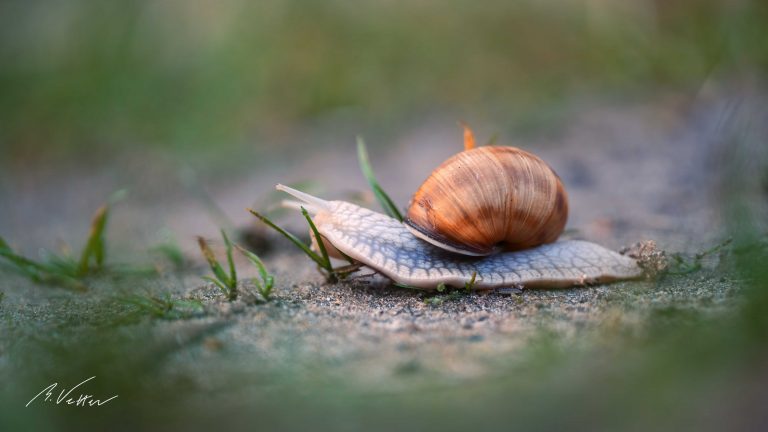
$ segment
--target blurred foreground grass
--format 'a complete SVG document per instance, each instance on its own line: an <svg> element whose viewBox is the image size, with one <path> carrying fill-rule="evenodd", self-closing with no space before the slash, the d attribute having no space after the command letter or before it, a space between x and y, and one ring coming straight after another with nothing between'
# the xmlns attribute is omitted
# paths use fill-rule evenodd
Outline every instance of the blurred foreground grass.
<svg viewBox="0 0 768 432"><path fill-rule="evenodd" d="M0 426L4 430L209 430L218 426L233 430L463 430L473 428L508 431L511 426L528 430L761 430L765 425L762 408L768 397L765 389L768 328L768 275L765 270L766 248L759 248L734 255L733 267L664 280L650 290L613 286L609 313L570 334L563 330L542 309L539 327L512 356L494 359L484 374L474 379L456 378L422 363L427 357L406 366L386 382L371 386L358 371L344 371L346 361L294 357L281 365L269 360L275 353L257 352L238 353L236 347L217 347L209 341L234 326L248 326L247 320L202 318L180 325L162 325L132 315L130 310L100 295L66 303L67 313L53 303L25 311L10 307L0 312L6 326L0 345L6 350L0 374L5 384L0 393ZM98 396L120 395L115 402L98 409L76 409L38 401L29 408L22 407L36 391L55 381L66 387L88 376L97 376L87 389ZM700 300L702 281L726 278L737 281L739 306L718 310L691 306ZM288 305L279 301L265 312L278 320L291 319L283 312ZM656 304L645 302L652 290Z"/></svg>
<svg viewBox="0 0 768 432"><path fill-rule="evenodd" d="M768 5L761 1L651 1L615 2L595 0L489 2L441 1L406 2L278 1L168 1L98 2L75 0L64 2L3 2L0 6L0 144L5 162L99 155L118 149L145 147L210 153L288 134L307 121L344 118L362 127L407 122L423 112L453 112L466 119L488 119L503 127L534 127L570 97L593 95L639 95L649 90L695 91L707 80L744 72L765 73L768 68L768 45L765 40Z"/></svg>

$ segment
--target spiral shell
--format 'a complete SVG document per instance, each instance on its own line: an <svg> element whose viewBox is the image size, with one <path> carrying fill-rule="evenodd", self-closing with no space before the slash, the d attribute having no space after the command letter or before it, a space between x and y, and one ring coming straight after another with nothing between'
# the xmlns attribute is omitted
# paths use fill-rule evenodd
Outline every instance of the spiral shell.
<svg viewBox="0 0 768 432"><path fill-rule="evenodd" d="M467 255L489 255L501 249L520 250L555 241L565 228L568 212L568 199L560 178L545 162L535 155L514 147L498 146L485 146L462 151L450 158L434 170L413 196L404 223L413 234L443 249Z"/></svg>

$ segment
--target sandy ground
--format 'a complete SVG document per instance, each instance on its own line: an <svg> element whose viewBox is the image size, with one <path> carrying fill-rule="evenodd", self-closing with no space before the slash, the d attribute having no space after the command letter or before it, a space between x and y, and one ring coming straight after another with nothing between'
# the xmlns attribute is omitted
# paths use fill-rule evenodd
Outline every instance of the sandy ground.
<svg viewBox="0 0 768 432"><path fill-rule="evenodd" d="M203 206L181 187L171 162L160 159L144 173L141 159L127 157L119 167L72 174L56 181L55 170L26 178L4 179L2 218L3 235L27 253L55 245L55 238L74 243L85 234L89 214L108 193L128 181L133 196L115 207L109 230L112 258L142 261L147 245L156 244L165 230L170 230L196 266L180 275L127 283L98 282L90 297L29 285L26 281L8 275L0 286L5 295L1 308L12 337L0 338L0 370L14 363L8 356L31 331L23 326L33 321L38 328L91 322L82 315L119 293L152 291L202 299L207 313L191 319L171 321L145 319L126 330L151 336L159 344L172 343L207 326L217 326L194 343L183 344L160 365L164 379L186 376L200 392L225 392L239 376L290 375L295 382L339 381L368 392L394 392L422 381L457 383L492 377L498 366L527 355L526 344L544 329L574 340L596 328L628 326L642 332L649 312L661 305L717 312L735 306L739 289L730 276L717 270L719 256L705 260L706 268L692 276L558 290L528 290L513 294L485 293L436 297L408 289L371 287L362 282L326 284L308 259L268 232L273 248L262 255L278 281L272 303L255 303L247 281L242 299L230 304L198 278L206 272L194 247L194 235L216 236L216 227ZM725 235L719 207L718 154L717 127L730 102L700 94L697 98L668 97L634 105L583 104L569 114L562 126L532 139L503 137L498 141L531 150L549 162L561 176L570 195L571 209L567 236L594 241L615 249L639 240L655 240L664 251L694 253L723 240ZM273 185L311 179L323 185L323 197L341 199L352 190L366 190L358 169L351 136L329 138L345 143L304 150L275 148L273 161L255 161L256 171L214 179L206 189L239 228L249 229L253 222L244 207L264 205ZM460 131L450 120L441 119L407 130L388 146L374 145L375 137L368 137L372 160L380 181L398 203L404 203L430 170L462 146ZM280 220L295 231L303 230L300 219L290 215ZM488 137L493 127L474 125L480 141ZM244 275L255 274L244 261L237 261Z"/></svg>

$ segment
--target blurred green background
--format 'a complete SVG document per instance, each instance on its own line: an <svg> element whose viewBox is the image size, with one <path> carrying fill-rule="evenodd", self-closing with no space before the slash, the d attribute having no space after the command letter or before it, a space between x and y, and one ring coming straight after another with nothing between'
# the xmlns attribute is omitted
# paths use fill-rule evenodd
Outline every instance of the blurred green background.
<svg viewBox="0 0 768 432"><path fill-rule="evenodd" d="M225 166L243 169L279 159L278 153L310 143L316 149L331 140L345 140L348 153L355 133L390 135L435 115L498 127L501 136L543 135L584 101L597 100L596 105L693 98L720 83L764 82L768 66L768 1L663 0L383 1L98 1L0 1L0 216L12 213L15 226L47 225L24 232L0 232L29 249L55 244L54 234L84 238L88 216L117 185L126 183L170 208L175 205L165 168L204 172ZM698 273L654 282L621 284L591 299L589 320L564 324L544 309L525 319L533 328L511 358L499 358L479 380L453 380L407 365L393 379L391 393L354 381L366 373L345 371L348 360L278 356L293 349L292 340L274 351L236 351L243 347L210 348L200 341L222 329L248 330L253 338L289 331L295 314L316 298L296 299L291 284L281 300L248 308L248 319L213 314L181 322L138 319L114 295L150 289L179 296L200 285L201 266L172 277L116 280L104 276L88 294L63 293L1 274L0 321L0 429L144 429L278 428L345 430L451 430L484 427L505 430L517 425L540 430L730 429L758 430L767 396L768 284L765 239L768 186L763 134L759 127L765 99L755 93L755 106L740 105L722 117L716 169L672 184L704 183L717 191L713 212L722 212L723 232L734 237L733 248ZM87 415L60 407L23 411L31 387L98 374L97 392L118 392L122 401ZM135 200L120 207L110 228L117 238L139 238L126 227L155 223L160 217L139 219ZM199 205L179 209L199 226L217 230ZM126 176L79 176L98 171L127 171L146 182L129 182ZM239 210L259 193L250 186L232 205ZM547 293L535 293L520 301L546 303ZM322 285L315 298L346 291ZM550 301L570 307L567 295L554 292ZM43 168L76 167L45 177ZM621 184L643 187L630 172ZM200 381L217 390L211 396L198 390ZM313 139L315 132L325 130L334 138ZM407 295L388 290L380 299ZM310 157L291 155L293 165ZM68 199L77 212L63 210ZM120 253L120 241L108 244ZM625 160L638 157L625 149Z"/></svg>
<svg viewBox="0 0 768 432"><path fill-rule="evenodd" d="M763 74L768 66L768 47L763 30L768 19L768 3L761 1L619 1L591 0L533 1L386 1L155 1L107 2L71 0L66 2L9 1L0 3L0 140L4 162L42 162L108 155L116 150L150 148L184 154L192 150L207 153L277 142L290 136L298 125L343 119L362 128L404 124L423 113L448 112L469 120L484 119L507 128L541 128L569 99L592 96L641 98L651 89L693 93L709 78L747 71Z"/></svg>

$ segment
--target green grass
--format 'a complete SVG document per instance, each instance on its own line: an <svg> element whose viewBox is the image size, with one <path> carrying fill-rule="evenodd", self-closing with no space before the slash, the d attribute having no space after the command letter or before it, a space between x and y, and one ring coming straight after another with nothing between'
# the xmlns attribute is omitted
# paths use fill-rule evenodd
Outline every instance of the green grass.
<svg viewBox="0 0 768 432"><path fill-rule="evenodd" d="M464 288L466 291L471 292L474 288L476 280L477 274L476 270L472 275L470 281L466 282Z"/></svg>
<svg viewBox="0 0 768 432"><path fill-rule="evenodd" d="M228 273L221 265L205 239L201 237L197 238L199 247L210 268L215 277L204 276L203 279L212 283L219 288L228 300L232 301L236 299L238 294L238 283L237 274L232 254L233 246L228 237L225 231L221 229L221 235L224 241L228 268Z"/></svg>
<svg viewBox="0 0 768 432"><path fill-rule="evenodd" d="M301 206L301 212L309 226L315 242L320 253L316 261L321 268L326 271L330 278L335 281L334 269L333 268L325 244L309 214L305 208Z"/></svg>
<svg viewBox="0 0 768 432"><path fill-rule="evenodd" d="M474 294L473 290L476 282L477 272L473 272L471 279L465 283L463 289L451 289L444 283L438 284L436 288L436 294L428 296L424 298L424 303L433 306L439 306L446 302L457 300L466 295L470 295ZM416 288L405 285L396 284L396 286L411 288Z"/></svg>
<svg viewBox="0 0 768 432"><path fill-rule="evenodd" d="M172 266L175 271L180 271L184 269L188 266L187 260L179 246L176 242L168 241L170 242L163 243L151 248L151 251L156 253L165 258Z"/></svg>
<svg viewBox="0 0 768 432"><path fill-rule="evenodd" d="M77 258L70 253L56 254L45 250L44 257L40 260L34 260L23 256L15 252L4 239L0 236L0 257L5 259L7 265L16 272L35 282L81 291L88 290L84 278L101 273L105 271L106 248L105 232L109 216L111 205L121 199L125 195L125 191L117 191L104 206L103 204L94 214L90 226L90 231L83 249Z"/></svg>
<svg viewBox="0 0 768 432"><path fill-rule="evenodd" d="M348 258L349 265L338 267L333 267L330 257L313 222L305 208L301 207L302 213L316 241L319 253L313 251L311 246L306 244L297 237L279 226L267 217L251 209L247 210L268 226L282 235L292 243L309 258L317 264L319 270L325 277L327 282L334 283L345 278L360 267L360 264L354 262Z"/></svg>
<svg viewBox="0 0 768 432"><path fill-rule="evenodd" d="M255 266L257 267L259 274L259 278L252 278L252 282L256 286L258 293L262 296L265 301L269 301L274 285L275 280L273 275L269 274L262 260L255 254L247 250L240 245L236 245L237 249Z"/></svg>
<svg viewBox="0 0 768 432"><path fill-rule="evenodd" d="M378 183L370 163L365 143L362 137L357 136L357 151L359 164L362 172L367 181L370 186L372 191L379 202L382 208L389 216L394 218L401 222L403 221L403 216L389 196Z"/></svg>
<svg viewBox="0 0 768 432"><path fill-rule="evenodd" d="M108 209L105 205L97 210L91 225L91 231L85 247L82 252L77 268L77 275L82 277L91 272L100 271L103 267L105 256L105 246L104 233L108 217Z"/></svg>
<svg viewBox="0 0 768 432"><path fill-rule="evenodd" d="M424 298L424 303L430 306L436 307L448 302L454 301L459 299L465 296L470 294L470 292L465 290L455 289L450 291L446 293L446 288L443 288L438 294Z"/></svg>
<svg viewBox="0 0 768 432"><path fill-rule="evenodd" d="M188 318L201 315L204 311L204 307L201 301L194 299L174 299L167 293L161 296L157 296L149 294L143 295L134 294L120 299L122 302L136 307L138 311L145 313L155 318L170 320Z"/></svg>
<svg viewBox="0 0 768 432"><path fill-rule="evenodd" d="M248 209L249 212L268 226L282 235L292 243L307 256L318 265L319 268L327 272L328 277L331 277L332 271L332 266L327 251L321 256L311 249L311 246L307 245L297 237L282 228L276 224L267 217L251 209ZM312 232L316 232L316 228L310 218L306 216L309 225L313 228ZM305 214L305 210L302 206L302 213Z"/></svg>
<svg viewBox="0 0 768 432"><path fill-rule="evenodd" d="M37 283L61 287L77 291L87 291L86 285L74 276L76 265L74 261L68 259L66 260L53 256L49 256L50 262L40 262L29 259L14 252L3 238L0 237L0 256L6 260L7 266L17 273L25 277L31 281Z"/></svg>
<svg viewBox="0 0 768 432"><path fill-rule="evenodd" d="M249 251L240 245L233 244L230 240L224 229L220 230L225 247L227 270L225 270L204 238L198 236L198 244L203 255L215 277L204 276L203 279L212 283L219 288L229 301L234 301L238 296L238 277L233 255L233 249L237 248L245 258L257 268L260 277L251 279L258 292L265 301L269 301L271 296L275 281L274 276L268 272L262 260L255 254Z"/></svg>
<svg viewBox="0 0 768 432"><path fill-rule="evenodd" d="M732 239L728 239L708 249L696 253L691 256L681 253L671 253L668 261L669 266L664 275L676 276L685 275L697 272L703 269L704 260L718 253L724 253L728 252L728 246L732 244Z"/></svg>
<svg viewBox="0 0 768 432"><path fill-rule="evenodd" d="M311 246L306 244L297 237L277 225L266 216L251 209L248 211L268 226L284 236L313 261L317 264L318 268L325 275L327 282L337 282L358 269L362 265L345 256L350 265L334 268L324 242L309 214L305 208L301 206L301 212L308 225L318 252L313 251ZM388 195L379 184L372 169L364 141L361 137L357 137L357 153L361 170L376 197L387 214L402 222L403 218L397 207Z"/></svg>

